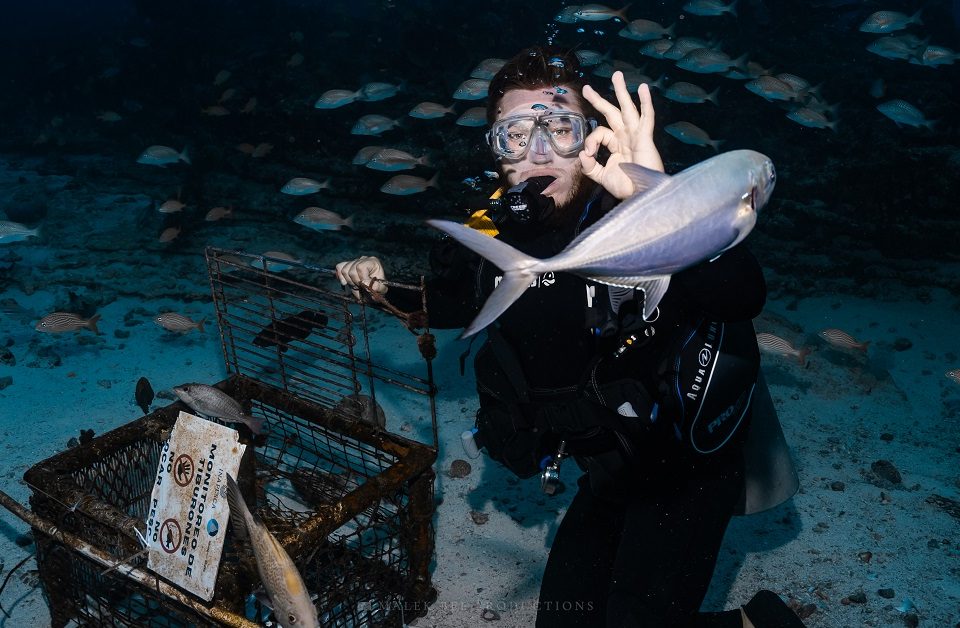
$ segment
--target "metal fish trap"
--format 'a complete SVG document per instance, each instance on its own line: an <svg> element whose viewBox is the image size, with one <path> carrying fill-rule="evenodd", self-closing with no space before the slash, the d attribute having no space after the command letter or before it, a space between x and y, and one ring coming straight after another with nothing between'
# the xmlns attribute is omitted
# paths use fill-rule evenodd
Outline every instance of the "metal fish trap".
<svg viewBox="0 0 960 628"><path fill-rule="evenodd" d="M255 437L241 426L241 440L249 440L237 479L245 498L297 565L315 601L322 626L398 626L423 613L436 596L428 571L434 548L433 464L437 454L437 429L431 361L434 348L424 312L405 314L367 290L360 301L342 290L332 271L285 260L208 248L206 258L229 378L215 385L241 403L246 413L265 420L265 433ZM251 595L261 585L250 545L228 534L212 603L205 602L148 572L138 535L143 534L161 451L184 404L177 402L31 467L24 476L32 490L31 511L3 502L35 528L40 580L50 605L53 625L170 626L262 625L263 611ZM422 305L422 288L391 283L391 289L415 291ZM122 561L122 566L105 573L108 567Z"/></svg>

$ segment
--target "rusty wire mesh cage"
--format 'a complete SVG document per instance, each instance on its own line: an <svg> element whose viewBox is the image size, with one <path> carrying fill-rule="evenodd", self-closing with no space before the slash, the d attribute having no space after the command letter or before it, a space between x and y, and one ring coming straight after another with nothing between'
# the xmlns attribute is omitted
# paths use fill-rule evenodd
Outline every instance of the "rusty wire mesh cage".
<svg viewBox="0 0 960 628"><path fill-rule="evenodd" d="M436 595L428 573L434 545L433 463L436 459L437 433L432 372L432 335L418 323L426 316L403 314L381 299L357 299L341 290L331 271L286 260L208 248L207 264L229 378L216 385L242 404L247 413L265 420L265 433L255 437L241 426L242 439L250 442L237 479L245 497L298 566L315 600L322 626L398 626L423 612ZM266 615L251 595L260 584L250 546L228 534L213 601L209 604L173 588L148 572L137 534L144 531L161 450L183 406L179 401L38 464L27 471L33 513L48 525L36 524L38 570L55 625L167 626L254 625ZM104 564L125 560L125 567L104 573ZM412 333L388 334L388 326L403 325ZM399 289L420 290L415 286L392 285Z"/></svg>

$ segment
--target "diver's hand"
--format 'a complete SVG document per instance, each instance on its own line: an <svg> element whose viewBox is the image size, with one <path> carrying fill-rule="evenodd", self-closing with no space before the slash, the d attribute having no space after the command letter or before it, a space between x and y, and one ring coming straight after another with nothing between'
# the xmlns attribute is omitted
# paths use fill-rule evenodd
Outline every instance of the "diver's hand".
<svg viewBox="0 0 960 628"><path fill-rule="evenodd" d="M618 71L611 76L619 108L607 101L588 85L583 87L583 96L606 118L608 126L598 126L585 140L584 148L579 154L583 172L589 178L599 184L618 199L622 200L634 194L634 184L618 165L622 163L634 163L659 172L664 172L663 162L653 140L655 115L648 84L641 84L638 89L640 108L639 112L626 87L622 72ZM605 145L611 154L605 166L595 159L600 147Z"/></svg>
<svg viewBox="0 0 960 628"><path fill-rule="evenodd" d="M354 297L359 298L359 291L357 287L361 282L373 291L383 294L387 292L388 288L384 282L386 279L383 267L379 259L371 256L362 256L355 259L338 263L335 268L337 277L343 286L351 285Z"/></svg>

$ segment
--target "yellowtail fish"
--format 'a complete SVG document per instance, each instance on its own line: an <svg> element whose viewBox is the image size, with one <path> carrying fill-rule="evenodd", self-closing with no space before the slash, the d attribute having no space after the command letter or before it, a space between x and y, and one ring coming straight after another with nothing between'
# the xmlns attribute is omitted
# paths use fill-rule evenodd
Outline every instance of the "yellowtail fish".
<svg viewBox="0 0 960 628"><path fill-rule="evenodd" d="M733 16L737 16L736 9L736 0L727 5L718 0L692 0L683 6L683 10L694 15L703 16L719 16L728 13Z"/></svg>
<svg viewBox="0 0 960 628"><path fill-rule="evenodd" d="M881 57L893 60L909 60L915 58L917 51L917 44L914 40L914 36L891 36L880 38L866 46L866 50Z"/></svg>
<svg viewBox="0 0 960 628"><path fill-rule="evenodd" d="M180 399L194 411L209 417L219 418L227 422L236 423L242 423L248 426L255 435L259 435L262 430L264 419L245 414L240 403L226 393L214 387L197 383L190 383L174 387L173 391Z"/></svg>
<svg viewBox="0 0 960 628"><path fill-rule="evenodd" d="M384 148L371 157L365 165L371 169L387 172L392 172L412 169L419 165L430 167L431 163L429 157L426 153L420 157L416 157L404 151L390 148Z"/></svg>
<svg viewBox="0 0 960 628"><path fill-rule="evenodd" d="M341 107L356 101L361 93L348 90L338 89L325 91L315 103L314 107L318 109L332 109Z"/></svg>
<svg viewBox="0 0 960 628"><path fill-rule="evenodd" d="M424 101L413 107L408 114L411 117L422 119L436 119L441 118L447 114L454 114L455 111L452 105L447 107L435 102Z"/></svg>
<svg viewBox="0 0 960 628"><path fill-rule="evenodd" d="M488 80L492 79L496 74L506 63L506 59L496 58L488 58L481 61L470 73L470 77L479 79Z"/></svg>
<svg viewBox="0 0 960 628"><path fill-rule="evenodd" d="M113 111L104 111L97 115L97 119L104 122L108 122L112 123L121 121L123 119L121 115Z"/></svg>
<svg viewBox="0 0 960 628"><path fill-rule="evenodd" d="M35 326L36 331L47 333L60 333L70 331L77 331L83 329L87 329L98 335L100 334L96 324L101 319L101 314L95 314L87 320L75 314L66 312L53 312L43 317Z"/></svg>
<svg viewBox="0 0 960 628"><path fill-rule="evenodd" d="M0 221L0 244L6 244L23 241L31 237L39 237L39 227L31 230L22 224L10 221Z"/></svg>
<svg viewBox="0 0 960 628"><path fill-rule="evenodd" d="M842 330L834 328L829 328L819 332L819 336L833 346L846 349L854 349L866 353L869 345L871 341L860 342L846 332Z"/></svg>
<svg viewBox="0 0 960 628"><path fill-rule="evenodd" d="M202 333L204 332L204 326L205 318L198 321L194 321L188 317L174 312L160 314L160 315L154 318L154 322L166 330L173 332L178 332L185 333L195 329Z"/></svg>
<svg viewBox="0 0 960 628"><path fill-rule="evenodd" d="M351 130L351 134L356 135L361 135L378 136L384 132L399 127L399 119L391 119L381 115L375 114L369 114L361 117L355 124Z"/></svg>
<svg viewBox="0 0 960 628"><path fill-rule="evenodd" d="M255 556L259 575L270 599L275 620L283 628L320 628L317 612L301 575L292 559L260 519L249 510L233 477L228 472L226 476L228 501L230 508L230 517L234 530L238 535L249 539Z"/></svg>
<svg viewBox="0 0 960 628"><path fill-rule="evenodd" d="M946 377L959 384L960 384L960 369L954 369L946 372L945 375Z"/></svg>
<svg viewBox="0 0 960 628"><path fill-rule="evenodd" d="M296 177L291 179L281 188L281 192L285 194L297 196L307 195L316 193L323 189L330 189L330 179L328 178L322 182L310 178L302 177Z"/></svg>
<svg viewBox="0 0 960 628"><path fill-rule="evenodd" d="M232 76L232 72L228 70L221 70L215 77L213 83L214 86L218 86L224 84Z"/></svg>
<svg viewBox="0 0 960 628"><path fill-rule="evenodd" d="M773 334L767 333L756 333L758 346L760 350L768 353L796 358L801 366L805 366L806 357L810 352L809 348L798 349L786 340Z"/></svg>
<svg viewBox="0 0 960 628"><path fill-rule="evenodd" d="M626 12L633 4L628 4L621 9L616 10L601 4L588 4L580 6L573 14L577 21L605 21L611 19L618 19L627 23Z"/></svg>
<svg viewBox="0 0 960 628"><path fill-rule="evenodd" d="M722 73L734 69L743 68L747 60L746 54L735 60L730 58L725 52L704 48L698 48L687 53L677 61L677 67L699 73Z"/></svg>
<svg viewBox="0 0 960 628"><path fill-rule="evenodd" d="M391 97L397 94L401 90L402 86L383 82L371 82L364 85L359 91L358 100L369 102L376 101L380 101Z"/></svg>
<svg viewBox="0 0 960 628"><path fill-rule="evenodd" d="M882 103L876 107L881 113L896 123L898 127L905 125L916 127L925 127L933 131L936 121L926 119L921 111L913 105L901 99L896 99Z"/></svg>
<svg viewBox="0 0 960 628"><path fill-rule="evenodd" d="M471 78L461 83L453 94L453 98L459 100L479 100L487 97L490 83L490 80Z"/></svg>
<svg viewBox="0 0 960 628"><path fill-rule="evenodd" d="M209 210L205 216L205 221L210 222L218 221L224 218L231 217L233 214L233 206L227 207L218 206Z"/></svg>
<svg viewBox="0 0 960 628"><path fill-rule="evenodd" d="M439 174L438 172L429 180L420 177L409 175L397 175L388 180L380 189L381 191L389 194L402 196L416 194L424 191L429 187L438 188L437 182Z"/></svg>
<svg viewBox="0 0 960 628"><path fill-rule="evenodd" d="M765 75L749 81L744 85L747 90L769 101L789 101L796 100L798 96L797 92L790 84L775 77Z"/></svg>
<svg viewBox="0 0 960 628"><path fill-rule="evenodd" d="M675 46L674 42L668 39L658 39L660 40L649 41L640 48L640 54L653 58L664 59L666 54Z"/></svg>
<svg viewBox="0 0 960 628"><path fill-rule="evenodd" d="M922 65L930 67L937 67L941 65L952 65L960 56L960 54L949 48L941 46L926 46L920 55L910 59L909 62L913 64Z"/></svg>
<svg viewBox="0 0 960 628"><path fill-rule="evenodd" d="M675 24L665 29L659 22L643 19L638 19L630 21L619 33L619 36L636 41L646 41L659 39L664 37L668 37L672 38L674 36Z"/></svg>
<svg viewBox="0 0 960 628"><path fill-rule="evenodd" d="M486 126L486 108L482 107L473 107L468 109L457 119L456 124L460 126L471 127L481 127Z"/></svg>
<svg viewBox="0 0 960 628"><path fill-rule="evenodd" d="M920 17L921 11L919 10L911 16L908 16L903 13L892 11L878 11L873 13L864 20L859 27L860 32L875 33L887 33L904 29L913 24L923 25L923 23Z"/></svg>
<svg viewBox="0 0 960 628"><path fill-rule="evenodd" d="M178 200L174 199L169 199L159 206L158 211L161 213L173 213L180 212L187 206Z"/></svg>
<svg viewBox="0 0 960 628"><path fill-rule="evenodd" d="M717 96L719 88L708 94L704 89L696 85L687 82L679 81L672 84L665 89L663 93L665 97L676 102L694 104L704 103L708 101L718 106Z"/></svg>
<svg viewBox="0 0 960 628"><path fill-rule="evenodd" d="M147 148L137 159L137 163L162 167L182 161L187 164L191 164L190 159L186 148L179 152L172 148L166 146L154 145Z"/></svg>
<svg viewBox="0 0 960 628"><path fill-rule="evenodd" d="M365 165L375 155L385 147L373 145L360 148L353 158L352 163L354 165Z"/></svg>
<svg viewBox="0 0 960 628"><path fill-rule="evenodd" d="M719 152L719 146L726 140L715 140L711 139L707 132L693 124L685 121L679 121L665 126L664 131L673 137L684 143L704 147L709 146L713 148L715 152Z"/></svg>
<svg viewBox="0 0 960 628"><path fill-rule="evenodd" d="M318 207L308 207L297 215L293 220L296 223L315 230L340 230L343 226L353 230L353 216L344 218L336 212Z"/></svg>
<svg viewBox="0 0 960 628"><path fill-rule="evenodd" d="M158 239L159 243L168 243L176 239L180 235L181 231L181 227L177 226L173 226L165 229L162 231Z"/></svg>
<svg viewBox="0 0 960 628"><path fill-rule="evenodd" d="M787 118L803 126L811 128L829 129L836 132L837 122L829 120L824 114L820 112L807 107L801 107L786 114Z"/></svg>

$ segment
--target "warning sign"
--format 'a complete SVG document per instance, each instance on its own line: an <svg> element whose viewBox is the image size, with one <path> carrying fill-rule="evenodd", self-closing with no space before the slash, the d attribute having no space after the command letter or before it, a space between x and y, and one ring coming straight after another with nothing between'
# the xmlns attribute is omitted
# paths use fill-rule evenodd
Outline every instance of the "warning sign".
<svg viewBox="0 0 960 628"><path fill-rule="evenodd" d="M149 543L148 569L207 601L212 599L224 542L229 510L226 497L226 473L236 477L246 445L238 444L238 431L181 411L170 438L162 449L147 522L147 539Z"/></svg>

